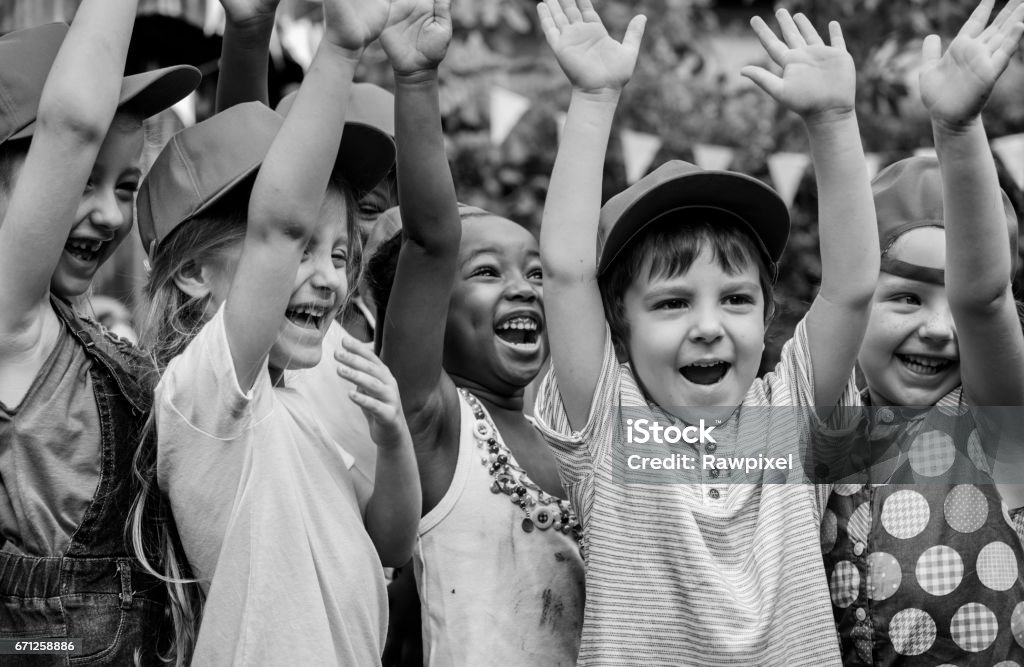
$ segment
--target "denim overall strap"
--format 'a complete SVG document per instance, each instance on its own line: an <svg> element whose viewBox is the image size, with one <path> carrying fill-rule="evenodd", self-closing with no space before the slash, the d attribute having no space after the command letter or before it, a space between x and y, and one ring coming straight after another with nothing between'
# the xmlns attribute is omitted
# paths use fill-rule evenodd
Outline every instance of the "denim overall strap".
<svg viewBox="0 0 1024 667"><path fill-rule="evenodd" d="M71 656L25 656L27 665L113 665L132 664L136 650L141 650L142 664L155 663L154 649L161 626L166 595L163 582L143 571L135 559L125 536L135 489L132 467L151 403L151 393L141 378L146 377L143 358L131 345L109 334L101 326L78 316L66 303L53 299L53 309L92 361L89 371L99 419L100 433L100 474L95 494L63 555L52 557L34 557L0 551L0 636L32 638L57 637L82 638L81 652ZM10 664L21 664L14 658Z"/></svg>

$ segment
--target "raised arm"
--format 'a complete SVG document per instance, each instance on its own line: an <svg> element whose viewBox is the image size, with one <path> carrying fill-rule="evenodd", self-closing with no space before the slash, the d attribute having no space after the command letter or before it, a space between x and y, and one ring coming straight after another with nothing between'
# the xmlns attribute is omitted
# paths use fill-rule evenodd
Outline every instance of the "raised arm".
<svg viewBox="0 0 1024 667"><path fill-rule="evenodd" d="M14 339L39 323L47 304L50 281L76 218L78 205L99 151L117 108L129 41L137 7L137 0L84 0L52 66L42 92L32 144L8 202L0 230L0 337Z"/></svg>
<svg viewBox="0 0 1024 667"><path fill-rule="evenodd" d="M395 102L398 182L403 228L403 240L383 330L382 355L393 372L401 389L403 405L413 427L418 448L434 446L429 437L422 439L420 424L437 426L441 409L458 410L453 385L444 386L442 364L446 319L461 237L461 225L453 182L445 152L438 95L438 66L445 56L452 33L449 0L395 0L381 41L395 72L396 92ZM451 392L447 402L442 391Z"/></svg>
<svg viewBox="0 0 1024 667"><path fill-rule="evenodd" d="M243 389L251 388L279 332L294 285L295 276L308 241L315 230L340 143L353 74L364 47L378 36L387 18L388 0L325 0L324 5L326 33L296 99L257 176L250 201L246 236L225 309L225 326L237 376Z"/></svg>
<svg viewBox="0 0 1024 667"><path fill-rule="evenodd" d="M216 112L221 111L236 104L253 101L269 104L268 81L268 69L269 47L279 0L220 0L227 17L222 45L216 95Z"/></svg>
<svg viewBox="0 0 1024 667"><path fill-rule="evenodd" d="M558 0L547 0L537 5L544 36L573 87L571 99L544 206L540 246L544 276L545 310L553 369L570 424L575 430L585 426L593 394L597 385L607 328L597 278L596 242L601 202L601 187L608 137L621 91L633 73L645 24L645 16L634 16L621 43L611 38L589 0L572 0L564 9Z"/></svg>
<svg viewBox="0 0 1024 667"><path fill-rule="evenodd" d="M826 412L838 401L851 375L868 320L870 304L879 273L880 254L873 200L854 107L856 75L853 61L846 49L840 26L835 21L828 24L831 44L827 46L804 15L791 16L785 9L776 13L783 39L779 39L759 17L750 22L770 58L783 69L780 77L758 67L746 66L741 72L786 108L800 115L808 132L818 191L818 209L822 272L821 287L807 315L806 326L813 366L815 404Z"/></svg>
<svg viewBox="0 0 1024 667"><path fill-rule="evenodd" d="M1024 342L1011 288L1011 260L1008 244L1007 215L1003 207L996 171L980 115L996 82L1017 49L1023 28L1024 8L1019 0L1012 0L987 28L994 0L982 0L943 55L938 35L930 35L924 42L920 85L922 98L930 114L941 173L946 243L946 288L958 335L962 381L969 400L978 405L1024 405Z"/></svg>

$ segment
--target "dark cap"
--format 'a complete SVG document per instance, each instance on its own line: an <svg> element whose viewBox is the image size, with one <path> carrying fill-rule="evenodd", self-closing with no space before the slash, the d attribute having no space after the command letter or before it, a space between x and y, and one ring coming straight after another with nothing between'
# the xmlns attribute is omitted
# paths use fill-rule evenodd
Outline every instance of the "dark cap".
<svg viewBox="0 0 1024 667"><path fill-rule="evenodd" d="M349 106L346 110L346 121L339 150L337 170L353 187L357 192L368 192L385 177L393 165L396 157L396 148L394 140L394 98L391 93L375 85L367 83L356 83L352 85ZM297 92L285 96L277 106L277 112L286 116L294 102Z"/></svg>
<svg viewBox="0 0 1024 667"><path fill-rule="evenodd" d="M880 247L883 254L900 235L919 227L944 227L942 184L938 161L936 157L921 156L907 158L891 165L879 172L872 182L878 228ZM1007 193L1000 191L1007 226L1012 267L1017 268L1018 229L1017 218Z"/></svg>
<svg viewBox="0 0 1024 667"><path fill-rule="evenodd" d="M281 116L261 103L251 102L236 105L174 135L158 156L140 186L136 205L138 226L143 245L152 259L157 244L179 225L208 209L236 186L259 169L283 123Z"/></svg>
<svg viewBox="0 0 1024 667"><path fill-rule="evenodd" d="M0 142L32 136L42 91L47 77L69 27L63 23L52 23L9 33L0 38ZM198 86L201 76L195 67L181 65L123 77L118 106L139 114L145 119L169 107L186 96Z"/></svg>
<svg viewBox="0 0 1024 667"><path fill-rule="evenodd" d="M759 180L737 172L705 170L686 162L674 160L665 163L608 201L601 209L598 237L599 254L598 275L604 274L624 250L651 224L670 214L690 210L712 210L729 214L748 229L772 267L777 263L786 245L790 229L790 220L787 206L775 191Z"/></svg>

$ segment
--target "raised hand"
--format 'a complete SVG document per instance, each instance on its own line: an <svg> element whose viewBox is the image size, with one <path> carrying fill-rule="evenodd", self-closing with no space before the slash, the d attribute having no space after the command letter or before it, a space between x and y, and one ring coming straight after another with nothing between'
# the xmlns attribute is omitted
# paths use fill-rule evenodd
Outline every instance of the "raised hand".
<svg viewBox="0 0 1024 667"><path fill-rule="evenodd" d="M603 90L621 90L632 76L645 26L646 18L642 15L635 16L630 22L621 43L612 38L608 33L590 0L543 0L537 7L542 29L549 45L574 88L588 92L597 92Z"/></svg>
<svg viewBox="0 0 1024 667"><path fill-rule="evenodd" d="M397 447L409 438L397 384L389 369L373 352L373 344L361 342L346 334L342 341L342 349L335 352L335 358L339 363L338 374L355 385L356 391L350 392L349 398L361 408L367 420L372 440L380 447Z"/></svg>
<svg viewBox="0 0 1024 667"><path fill-rule="evenodd" d="M954 126L966 123L978 116L986 103L997 80L1004 70L1018 46L1024 27L1024 7L1021 0L1011 0L990 25L986 26L995 0L982 0L943 55L939 35L926 36L922 48L922 67L920 75L921 97L933 120Z"/></svg>
<svg viewBox="0 0 1024 667"><path fill-rule="evenodd" d="M253 22L273 19L281 0L220 0L229 21L237 25L243 25Z"/></svg>
<svg viewBox="0 0 1024 667"><path fill-rule="evenodd" d="M359 53L369 44L378 38L387 21L390 2L386 0L323 0L325 39L339 47Z"/></svg>
<svg viewBox="0 0 1024 667"><path fill-rule="evenodd" d="M386 27L379 38L396 74L408 74L436 68L444 58L452 36L452 25L450 11L451 0L393 0Z"/></svg>
<svg viewBox="0 0 1024 667"><path fill-rule="evenodd" d="M782 105L801 116L809 122L835 114L852 113L854 109L856 78L854 63L847 50L840 26L834 21L829 24L830 45L826 45L805 15L797 14L794 18L784 8L775 12L783 39L779 39L768 25L759 17L751 19L751 25L769 57L782 68L781 77L761 67L749 66L742 68L741 74L751 80Z"/></svg>

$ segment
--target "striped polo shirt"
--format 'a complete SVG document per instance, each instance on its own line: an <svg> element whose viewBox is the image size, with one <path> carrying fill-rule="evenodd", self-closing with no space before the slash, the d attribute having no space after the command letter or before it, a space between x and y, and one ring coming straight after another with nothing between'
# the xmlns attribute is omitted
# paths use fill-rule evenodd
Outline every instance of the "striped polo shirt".
<svg viewBox="0 0 1024 667"><path fill-rule="evenodd" d="M567 419L553 371L549 371L538 393L535 418L539 429L554 450L563 483L583 525L583 546L586 565L586 599L579 665L628 665L717 666L752 665L809 666L840 665L838 645L819 542L820 517L831 487L801 483L735 484L702 470L699 484L634 483L612 473L616 447L620 447L619 410L665 421L665 413L646 400L629 365L618 363L607 330L602 368L585 428L573 433ZM792 444L808 437L808 420L792 419L793 410L754 410L750 407L813 406L813 377L804 321L800 322L774 371L754 381L739 408L716 430L718 455L726 455L740 435L755 433L793 451ZM855 390L852 376L838 405L854 405Z"/></svg>

